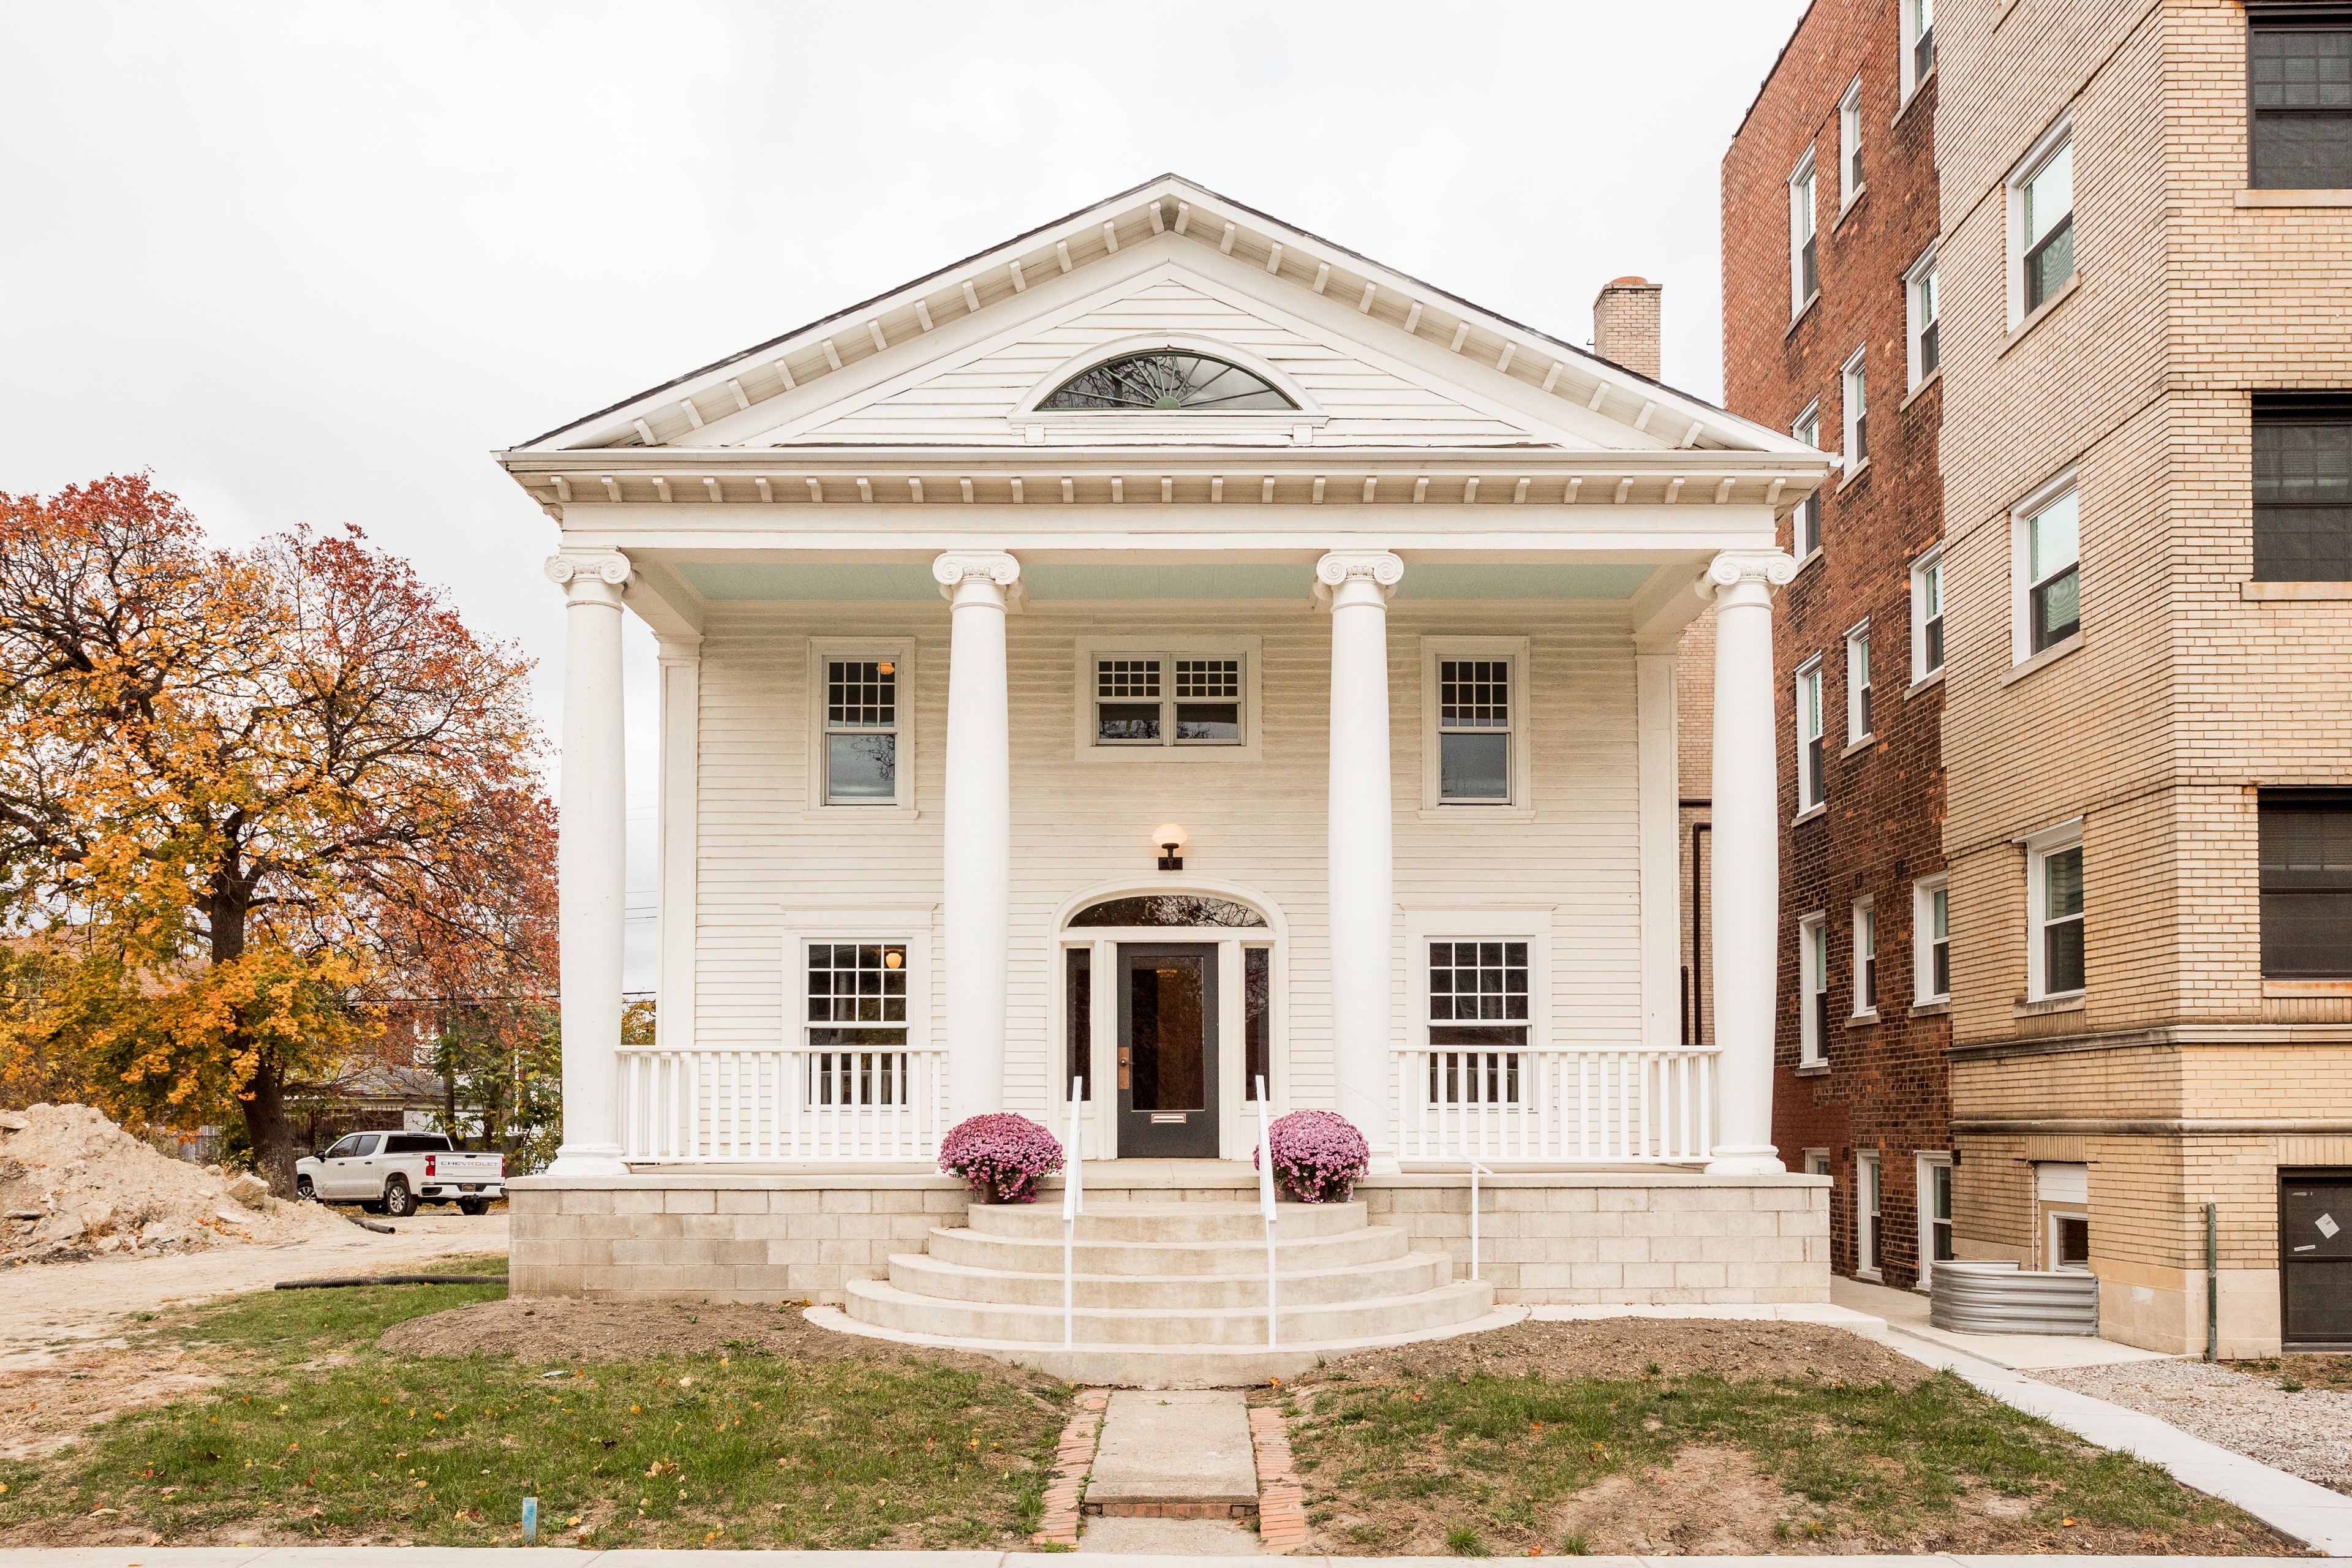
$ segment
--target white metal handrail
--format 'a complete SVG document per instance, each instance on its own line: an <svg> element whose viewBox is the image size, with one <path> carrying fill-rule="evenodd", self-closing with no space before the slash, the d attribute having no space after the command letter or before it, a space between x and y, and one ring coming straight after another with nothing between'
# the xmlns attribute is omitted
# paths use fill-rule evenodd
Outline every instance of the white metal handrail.
<svg viewBox="0 0 2352 1568"><path fill-rule="evenodd" d="M1259 1168L1260 1202L1265 1226L1267 1264L1267 1285L1268 1349L1276 1348L1277 1330L1276 1282L1276 1213L1265 1079L1262 1074L1256 1078L1258 1119L1260 1123Z"/></svg>
<svg viewBox="0 0 2352 1568"><path fill-rule="evenodd" d="M1072 1348L1074 1327L1074 1263L1075 1221L1082 1212L1082 1124L1084 1079L1073 1079L1070 1092L1069 1136L1063 1205L1064 1245L1064 1349Z"/></svg>
<svg viewBox="0 0 2352 1568"><path fill-rule="evenodd" d="M1710 1158L1717 1120L1716 1047L1627 1048L1523 1048L1440 1047L1396 1051L1395 1102L1399 1154L1406 1160L1453 1157L1607 1163L1697 1163Z"/></svg>

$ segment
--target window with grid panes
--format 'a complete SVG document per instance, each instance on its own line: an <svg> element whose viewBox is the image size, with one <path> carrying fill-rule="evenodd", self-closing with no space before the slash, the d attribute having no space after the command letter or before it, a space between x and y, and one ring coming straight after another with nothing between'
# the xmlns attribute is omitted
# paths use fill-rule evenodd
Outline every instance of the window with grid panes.
<svg viewBox="0 0 2352 1568"><path fill-rule="evenodd" d="M1448 804L1507 804L1510 802L1512 725L1511 681L1512 661L1508 658L1439 660L1440 801Z"/></svg>
<svg viewBox="0 0 2352 1568"><path fill-rule="evenodd" d="M897 1105L908 1103L910 1086L907 1081L908 997L907 948L903 942L820 942L808 944L806 962L806 1014L808 1042L811 1047L809 1095L811 1105Z"/></svg>
<svg viewBox="0 0 2352 1568"><path fill-rule="evenodd" d="M1433 941L1429 945L1429 1000L1430 1089L1433 1104L1516 1104L1519 1096L1520 1052L1528 1044L1530 1012L1529 942L1523 940Z"/></svg>
<svg viewBox="0 0 2352 1568"><path fill-rule="evenodd" d="M892 804L898 799L898 665L887 659L830 659L825 662L826 803L853 805Z"/></svg>
<svg viewBox="0 0 2352 1568"><path fill-rule="evenodd" d="M2248 67L2252 119L2250 184L2258 189L2339 189L2352 186L2352 6L2304 5L2249 6Z"/></svg>
<svg viewBox="0 0 2352 1568"><path fill-rule="evenodd" d="M1193 658L1154 654L1124 654L1097 658L1095 670L1096 743L1099 745L1237 745L1243 742L1243 663L1239 656Z"/></svg>
<svg viewBox="0 0 2352 1568"><path fill-rule="evenodd" d="M2352 394L2258 394L2254 395L2252 436L2253 578L2258 581L2352 581Z"/></svg>

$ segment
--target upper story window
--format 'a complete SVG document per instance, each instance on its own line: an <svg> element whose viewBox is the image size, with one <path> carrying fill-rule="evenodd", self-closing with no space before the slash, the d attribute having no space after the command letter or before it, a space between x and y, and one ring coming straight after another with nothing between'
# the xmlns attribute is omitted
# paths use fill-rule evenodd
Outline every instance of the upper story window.
<svg viewBox="0 0 2352 1568"><path fill-rule="evenodd" d="M1094 659L1095 743L1101 746L1237 745L1243 742L1243 660L1238 657L1194 657L1153 653L1120 653Z"/></svg>
<svg viewBox="0 0 2352 1568"><path fill-rule="evenodd" d="M1857 1017L1875 1016L1878 996L1875 913L1873 900L1866 898L1855 901L1852 910L1853 1015Z"/></svg>
<svg viewBox="0 0 2352 1568"><path fill-rule="evenodd" d="M1909 384L1916 388L1938 368L1940 362L1939 306L1936 255L1932 247L1906 278Z"/></svg>
<svg viewBox="0 0 2352 1568"><path fill-rule="evenodd" d="M1816 177L1813 154L1810 149L1790 181L1790 216L1793 316L1819 291Z"/></svg>
<svg viewBox="0 0 2352 1568"><path fill-rule="evenodd" d="M2010 181L2012 322L2020 321L2056 294L2075 274L2071 125L2063 123L2046 136Z"/></svg>
<svg viewBox="0 0 2352 1568"><path fill-rule="evenodd" d="M1945 659L1945 637L1943 570L1939 550L1916 562L1912 569L1913 680L1920 680L1942 668Z"/></svg>
<svg viewBox="0 0 2352 1568"><path fill-rule="evenodd" d="M2247 59L2252 118L2250 184L2255 188L2335 189L2352 187L2352 14L2333 6L2305 22L2290 8L2252 12Z"/></svg>
<svg viewBox="0 0 2352 1568"><path fill-rule="evenodd" d="M1824 750L1822 733L1822 667L1818 657L1796 672L1796 722L1798 806L1801 813L1820 805L1824 798Z"/></svg>
<svg viewBox="0 0 2352 1568"><path fill-rule="evenodd" d="M1821 548L1822 542L1821 497L1817 489L1808 494L1792 518L1797 556L1801 559ZM1806 445L1819 448L1819 413L1817 405L1807 409L1792 425L1792 435Z"/></svg>
<svg viewBox="0 0 2352 1568"><path fill-rule="evenodd" d="M1842 370L1843 406L1844 424L1844 473L1849 478L1868 459L1867 422L1867 387L1864 352L1858 350Z"/></svg>
<svg viewBox="0 0 2352 1568"><path fill-rule="evenodd" d="M1825 915L1817 912L1801 919L1799 928L1800 998L1801 1002L1800 1066L1818 1066L1825 1063L1829 1024L1828 995L1828 955L1829 939Z"/></svg>
<svg viewBox="0 0 2352 1568"><path fill-rule="evenodd" d="M1531 806L1527 680L1528 639L1507 637L1431 637L1423 639L1425 806L1450 811L1456 807L1527 807Z"/></svg>
<svg viewBox="0 0 2352 1568"><path fill-rule="evenodd" d="M1948 877L1942 875L1918 879L1914 889L1915 974L1915 1000L1922 1004L1948 1000L1951 993L1950 963L1949 889Z"/></svg>
<svg viewBox="0 0 2352 1568"><path fill-rule="evenodd" d="M1871 641L1869 623L1864 622L1849 631L1845 637L1848 702L1848 745L1857 743L1874 734L1871 664Z"/></svg>
<svg viewBox="0 0 2352 1568"><path fill-rule="evenodd" d="M2273 395L2254 396L2252 438L2252 574L2256 581L2352 581L2352 395Z"/></svg>
<svg viewBox="0 0 2352 1568"><path fill-rule="evenodd" d="M1858 77L1848 88L1840 103L1839 158L1841 213L1861 195L1864 187L1861 161L1862 139L1861 81Z"/></svg>
<svg viewBox="0 0 2352 1568"><path fill-rule="evenodd" d="M1901 89L1906 101L1935 67L1934 0L1901 0L1899 13Z"/></svg>
<svg viewBox="0 0 2352 1568"><path fill-rule="evenodd" d="M2084 853L2079 823L2029 840L2029 1001L2082 993L2085 984Z"/></svg>
<svg viewBox="0 0 2352 1568"><path fill-rule="evenodd" d="M836 805L894 804L898 801L898 671L895 659L826 659L825 663L826 803Z"/></svg>
<svg viewBox="0 0 2352 1568"><path fill-rule="evenodd" d="M1197 353L1164 350L1123 355L1093 367L1068 380L1036 405L1045 410L1212 411L1295 408L1295 402L1257 374L1228 362Z"/></svg>
<svg viewBox="0 0 2352 1568"><path fill-rule="evenodd" d="M2352 794L2265 791L2259 802L2259 850L2263 973L2266 978L2341 979L2352 976Z"/></svg>
<svg viewBox="0 0 2352 1568"><path fill-rule="evenodd" d="M2021 662L2075 635L2080 629L2079 496L2070 477L2018 510L2012 523L2013 662Z"/></svg>

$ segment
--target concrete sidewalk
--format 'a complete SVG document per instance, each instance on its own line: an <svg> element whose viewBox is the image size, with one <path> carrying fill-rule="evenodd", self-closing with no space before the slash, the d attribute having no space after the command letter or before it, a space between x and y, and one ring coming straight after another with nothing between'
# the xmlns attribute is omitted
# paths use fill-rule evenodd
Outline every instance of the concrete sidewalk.
<svg viewBox="0 0 2352 1568"><path fill-rule="evenodd" d="M1066 1554L981 1552L577 1551L565 1549L389 1547L307 1547L303 1548L0 1549L0 1568L1048 1568ZM1885 1568L2048 1568L2054 1563L2189 1568L2244 1563L2244 1557L1918 1554L1874 1556L1667 1557L1594 1556L1573 1560L1594 1568L1853 1568L1856 1563ZM1318 1568L1502 1568L1528 1560L1445 1557L1325 1557L1299 1555L1289 1561ZM1260 1558L1202 1556L1160 1557L1124 1557L1123 1565L1165 1564L1172 1568L1265 1568Z"/></svg>

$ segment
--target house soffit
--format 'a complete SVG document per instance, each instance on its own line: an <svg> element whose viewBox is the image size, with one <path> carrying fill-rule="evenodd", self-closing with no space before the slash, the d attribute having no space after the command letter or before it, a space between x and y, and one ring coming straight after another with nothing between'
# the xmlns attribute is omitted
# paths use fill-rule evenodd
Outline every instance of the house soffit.
<svg viewBox="0 0 2352 1568"><path fill-rule="evenodd" d="M681 446L708 449L704 427L847 374L869 359L887 358L848 383L871 384L893 351L969 320L979 331L994 331L992 311L1013 328L1039 303L1026 298L1044 283L1074 278L1158 237L1171 255L1190 253L1200 271L1211 257L1229 271L1247 267L1296 298L1302 316L1318 306L1346 308L1361 324L1357 342L1400 357L1431 351L1459 357L1466 385L1492 377L1511 403L1532 392L1648 433L1654 425L1675 447L1802 453L1790 439L1451 295L1174 175L1159 178L887 294L742 352L499 455L511 469L554 452Z"/></svg>

